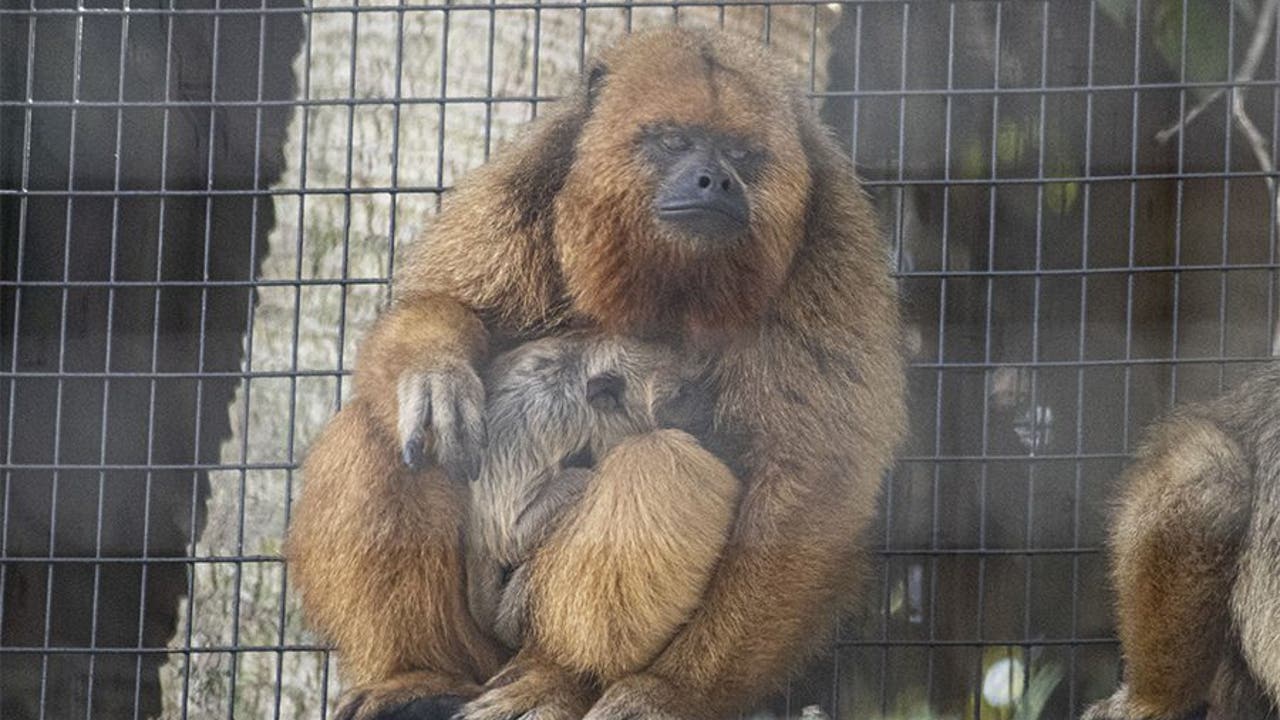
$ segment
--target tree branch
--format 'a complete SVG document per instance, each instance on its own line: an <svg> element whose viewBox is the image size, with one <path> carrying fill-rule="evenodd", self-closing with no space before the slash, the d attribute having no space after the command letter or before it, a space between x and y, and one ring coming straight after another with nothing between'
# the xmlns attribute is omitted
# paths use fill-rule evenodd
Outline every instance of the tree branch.
<svg viewBox="0 0 1280 720"><path fill-rule="evenodd" d="M1238 70L1231 86L1217 88L1189 110L1177 123L1157 133L1155 137L1160 144L1165 144L1174 136L1183 131L1218 99L1230 89L1239 96L1246 89L1239 86L1252 80L1265 52L1271 32L1275 22L1277 8L1280 4L1280 0L1266 0L1258 14L1258 21L1244 61Z"/></svg>
<svg viewBox="0 0 1280 720"><path fill-rule="evenodd" d="M1269 141L1259 129L1248 113L1245 102L1247 89L1243 84L1252 80L1267 48L1280 8L1280 0L1265 0L1257 15L1257 21L1249 48L1231 86L1219 88L1204 98L1181 118L1179 122L1157 133L1156 140L1162 144L1183 131L1225 92L1231 92L1230 109L1233 123L1239 128L1255 158L1257 164L1264 174L1264 180L1272 206L1272 219L1276 226L1276 232L1280 236L1280 199L1274 174L1276 170ZM1271 352L1273 356L1280 356L1280 319L1272 335Z"/></svg>

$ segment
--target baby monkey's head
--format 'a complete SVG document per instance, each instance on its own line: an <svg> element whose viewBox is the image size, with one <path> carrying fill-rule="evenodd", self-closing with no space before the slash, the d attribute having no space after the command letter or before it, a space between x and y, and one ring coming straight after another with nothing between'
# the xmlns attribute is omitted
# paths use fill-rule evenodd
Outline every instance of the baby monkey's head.
<svg viewBox="0 0 1280 720"><path fill-rule="evenodd" d="M593 409L597 421L603 425L618 424L624 434L663 428L676 428L698 435L709 430L713 409L701 362L682 357L668 346L611 338L587 341L591 345L581 355L586 381L585 392L588 405Z"/></svg>
<svg viewBox="0 0 1280 720"><path fill-rule="evenodd" d="M699 437L710 430L713 407L700 364L663 345L626 338L578 335L568 335L531 341L495 359L488 373L490 453L509 454L508 460L539 463L554 459L564 466L588 466L626 437L662 428L678 428Z"/></svg>

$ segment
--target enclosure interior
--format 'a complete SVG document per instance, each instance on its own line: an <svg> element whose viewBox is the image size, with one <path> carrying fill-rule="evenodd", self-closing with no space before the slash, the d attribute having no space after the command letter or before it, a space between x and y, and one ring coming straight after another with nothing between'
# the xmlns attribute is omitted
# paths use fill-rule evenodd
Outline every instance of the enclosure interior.
<svg viewBox="0 0 1280 720"><path fill-rule="evenodd" d="M781 0L771 5L635 2L240 0L5 0L0 9L0 433L3 487L0 541L0 715L6 718L135 717L323 717L338 690L334 657L304 628L281 555L291 502L306 486L295 470L308 444L347 395L356 345L388 294L397 256L438 210L441 194L568 87L592 52L629 30L660 24L720 25L765 41L783 54L854 161L881 219L909 321L911 435L884 490L875 564L854 617L840 624L835 647L797 673L767 712L797 716L812 705L837 718L1067 718L1114 688L1119 671L1103 545L1118 474L1148 423L1174 402L1208 397L1274 355L1277 325L1275 171L1280 92L1275 0L1114 0L986 3Z"/></svg>

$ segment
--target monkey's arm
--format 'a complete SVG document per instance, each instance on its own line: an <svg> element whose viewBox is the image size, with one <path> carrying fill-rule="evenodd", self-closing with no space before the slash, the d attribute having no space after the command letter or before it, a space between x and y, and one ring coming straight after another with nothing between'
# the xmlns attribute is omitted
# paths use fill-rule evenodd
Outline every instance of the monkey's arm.
<svg viewBox="0 0 1280 720"><path fill-rule="evenodd" d="M483 358L487 347L487 332L476 314L456 299L440 293L421 293L398 300L381 316L361 345L355 375L356 394L367 400L378 424L397 440L405 463L416 467L429 455L437 457L451 477L472 477L478 458L476 451L482 443L484 389L473 367Z"/></svg>
<svg viewBox="0 0 1280 720"><path fill-rule="evenodd" d="M806 654L833 626L841 592L848 592L851 573L864 563L859 537L849 529L862 525L867 503L834 491L840 482L833 475L826 490L816 484L798 490L787 468L763 468L753 480L755 487L742 505L734 534L700 605L684 628L646 672L627 677L612 685L587 717L593 719L660 716L717 718L742 710L806 659Z"/></svg>
<svg viewBox="0 0 1280 720"><path fill-rule="evenodd" d="M874 518L882 473L889 463L905 422L899 357L885 350L896 340L894 324L809 341L802 352L787 329L800 323L787 323L724 368L726 425L740 428L749 439L747 472L742 476L746 492L721 559L696 610L658 657L644 670L612 684L589 715L590 720L635 717L719 718L744 711L788 676L830 635L839 611L857 595L853 591L867 564L864 531Z"/></svg>
<svg viewBox="0 0 1280 720"><path fill-rule="evenodd" d="M586 468L566 468L558 473L553 480L542 487L533 501L517 517L514 532L517 538L517 545L527 552L539 546L565 512L577 503L594 476L594 472Z"/></svg>
<svg viewBox="0 0 1280 720"><path fill-rule="evenodd" d="M483 388L473 368L488 353L486 329L496 342L553 325L563 301L550 234L551 220L545 198L566 170L564 158L581 110L573 102L535 122L523 143L509 149L501 159L473 171L446 197L442 212L432 222L426 236L406 248L395 282L395 300L360 346L356 380L357 392L373 404L377 421L399 444L404 459L413 466L436 456L455 477L474 468L482 425Z"/></svg>

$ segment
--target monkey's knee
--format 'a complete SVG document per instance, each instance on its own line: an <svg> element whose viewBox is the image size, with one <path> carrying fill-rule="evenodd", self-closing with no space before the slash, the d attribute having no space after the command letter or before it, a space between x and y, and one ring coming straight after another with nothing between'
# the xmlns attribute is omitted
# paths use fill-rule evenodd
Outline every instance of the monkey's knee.
<svg viewBox="0 0 1280 720"><path fill-rule="evenodd" d="M663 430L626 440L604 457L597 469L597 476L578 505L533 559L529 579L531 640L541 651L568 668L596 675L607 680L644 668L696 609L727 540L736 513L740 490L739 482L723 464L683 431Z"/></svg>

